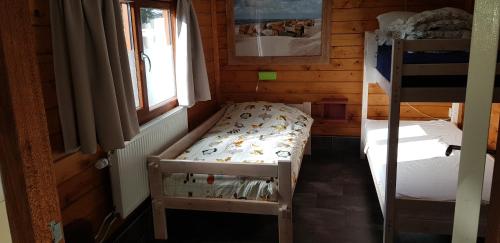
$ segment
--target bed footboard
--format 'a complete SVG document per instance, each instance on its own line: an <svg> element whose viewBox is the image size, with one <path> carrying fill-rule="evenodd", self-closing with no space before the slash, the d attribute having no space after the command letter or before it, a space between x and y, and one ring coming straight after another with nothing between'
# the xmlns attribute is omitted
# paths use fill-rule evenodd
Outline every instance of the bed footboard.
<svg viewBox="0 0 500 243"><path fill-rule="evenodd" d="M167 226L165 209L169 208L174 209L178 209L208 211L242 213L272 215L277 215L279 224L279 233L280 243L289 243L293 242L292 208L292 175L291 160L280 161L276 164L250 164L231 162L224 163L180 160L162 159L159 157L149 157L148 169L151 195L152 200L155 237L157 239L167 239ZM234 175L254 177L278 177L278 202L233 199L211 198L174 197L164 195L164 190L163 175L173 173L221 174L226 175Z"/></svg>

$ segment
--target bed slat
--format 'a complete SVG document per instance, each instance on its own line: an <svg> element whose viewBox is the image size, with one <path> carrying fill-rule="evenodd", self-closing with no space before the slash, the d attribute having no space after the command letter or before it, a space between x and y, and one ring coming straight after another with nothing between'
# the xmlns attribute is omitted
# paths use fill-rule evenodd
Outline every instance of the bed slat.
<svg viewBox="0 0 500 243"><path fill-rule="evenodd" d="M278 177L278 164L252 164L233 162L223 162L225 163L217 162L197 161L179 160L159 160L160 171L163 173L188 173L207 174L248 176L259 177Z"/></svg>
<svg viewBox="0 0 500 243"><path fill-rule="evenodd" d="M404 48L403 51L432 51L436 50L447 51L465 51L470 49L470 40L460 40L438 39L422 39L418 40L399 40L404 42L403 44Z"/></svg>
<svg viewBox="0 0 500 243"><path fill-rule="evenodd" d="M252 200L230 199L204 198L176 197L165 197L162 199L164 207L174 209L183 209L196 210L220 212L246 213L253 214L274 215L278 215L278 203L274 202Z"/></svg>
<svg viewBox="0 0 500 243"><path fill-rule="evenodd" d="M447 75L468 75L468 63L442 63L438 64L404 64L403 69L402 76L419 76L428 75L432 76Z"/></svg>
<svg viewBox="0 0 500 243"><path fill-rule="evenodd" d="M431 76L452 75L468 75L468 63L441 63L437 64L403 64L403 71L402 76L422 76L427 75ZM497 64L496 73L498 74L500 71L500 64Z"/></svg>

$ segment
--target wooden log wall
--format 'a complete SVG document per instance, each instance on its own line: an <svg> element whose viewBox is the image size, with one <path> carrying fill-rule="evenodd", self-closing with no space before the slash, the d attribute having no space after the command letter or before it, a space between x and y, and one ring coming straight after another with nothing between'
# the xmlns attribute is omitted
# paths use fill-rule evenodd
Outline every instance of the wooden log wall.
<svg viewBox="0 0 500 243"><path fill-rule="evenodd" d="M500 104L493 104L492 107L491 115L490 120L490 125L488 143L488 149L495 150L496 148L498 128L499 121L500 115Z"/></svg>
<svg viewBox="0 0 500 243"><path fill-rule="evenodd" d="M447 6L452 6L464 8L467 0L409 0L405 1L395 0L333 0L331 18L331 37L330 60L329 64L313 65L306 64L300 65L229 65L227 55L226 0L218 0L217 8L221 73L221 91L222 101L239 101L262 100L285 102L300 102L307 101L318 102L325 98L347 98L348 121L344 123L334 123L324 120L317 119L313 127L313 135L360 136L361 98L363 73L364 39L363 32L377 29L378 25L376 18L379 14L390 11L403 10L419 11ZM402 105L401 115L403 119L428 119L427 115L439 118L447 118L450 104L430 104L418 103L411 106ZM387 97L380 88L372 85L370 89L370 96L369 117L374 119L387 117ZM258 94L255 91L258 70L270 70L277 71L277 81L260 82Z"/></svg>
<svg viewBox="0 0 500 243"><path fill-rule="evenodd" d="M54 163L63 222L67 239L77 239L82 242L87 242L86 239L91 240L105 216L112 210L112 201L109 174L108 170L98 170L93 167L96 160L107 155L102 152L90 155L86 155L79 152L68 155L63 154L63 143L59 120L53 68L49 9L49 0L30 0L31 20L36 37L36 50L43 90L45 107ZM211 14L215 12L215 5L206 0L193 0L200 22L206 60L213 100L208 102L202 102L189 109L189 126L193 127L202 122L217 110L215 82L218 76L218 48L213 48L217 43L213 36L212 20L217 18Z"/></svg>

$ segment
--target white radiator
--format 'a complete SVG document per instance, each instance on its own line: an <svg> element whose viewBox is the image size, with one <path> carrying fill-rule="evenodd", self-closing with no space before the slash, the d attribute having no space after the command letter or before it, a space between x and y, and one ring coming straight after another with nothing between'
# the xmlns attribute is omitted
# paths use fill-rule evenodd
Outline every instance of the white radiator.
<svg viewBox="0 0 500 243"><path fill-rule="evenodd" d="M188 133L187 109L179 107L167 113L142 126L139 134L131 141L127 143L124 149L117 150L110 156L110 169L113 199L114 204L118 213L124 218L128 216L135 209L150 195L146 162L149 155L157 154Z"/></svg>

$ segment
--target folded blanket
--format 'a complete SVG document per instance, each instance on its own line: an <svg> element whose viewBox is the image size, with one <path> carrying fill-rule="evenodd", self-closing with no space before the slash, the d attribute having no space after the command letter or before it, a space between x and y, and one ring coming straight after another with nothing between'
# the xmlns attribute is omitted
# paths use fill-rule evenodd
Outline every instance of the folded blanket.
<svg viewBox="0 0 500 243"><path fill-rule="evenodd" d="M427 24L444 20L458 20L467 23L469 30L472 26L472 15L465 11L457 8L445 7L447 8L443 8L434 10L424 11L413 16L409 18L406 23L411 29L411 27L415 28L421 25L425 25Z"/></svg>
<svg viewBox="0 0 500 243"><path fill-rule="evenodd" d="M429 31L423 31L415 32L411 33L406 36L405 35L405 39L411 40L422 39L470 39L471 37L471 31L467 30L439 30L431 31L433 30Z"/></svg>
<svg viewBox="0 0 500 243"><path fill-rule="evenodd" d="M472 24L472 15L461 9L447 7L439 9L426 11L414 15L409 18L406 21L399 19L390 24L386 31L377 31L379 45L390 45L393 38L408 39L469 39L471 34Z"/></svg>
<svg viewBox="0 0 500 243"><path fill-rule="evenodd" d="M448 30L452 31L457 30L470 30L472 27L472 22L467 20L455 19L446 19L442 20L438 20L430 22L426 22L416 25L412 25L413 31L419 31L440 30Z"/></svg>

